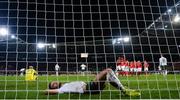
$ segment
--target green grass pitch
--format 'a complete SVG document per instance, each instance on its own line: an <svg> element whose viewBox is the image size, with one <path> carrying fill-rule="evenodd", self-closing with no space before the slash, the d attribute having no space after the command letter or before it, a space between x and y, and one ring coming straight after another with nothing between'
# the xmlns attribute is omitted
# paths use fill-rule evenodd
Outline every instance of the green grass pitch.
<svg viewBox="0 0 180 100"><path fill-rule="evenodd" d="M163 75L155 74L154 74L146 76L142 75L138 77L137 76L133 76L125 77L119 76L120 81L121 80L122 84L132 89L136 89L140 91L142 96L138 97L128 97L121 94L118 90L106 83L106 87L102 93L98 94L68 94L48 95L44 95L44 91L47 87L48 82L52 81L57 80L64 82L77 81L79 81L77 80L89 82L87 81L93 80L94 76L95 75L88 75L84 76L78 75L60 75L59 77L53 76L39 76L37 81L27 82L23 79L25 78L21 76L0 76L0 99L51 99L100 99L179 99L180 97L180 75L167 75L165 78Z"/></svg>

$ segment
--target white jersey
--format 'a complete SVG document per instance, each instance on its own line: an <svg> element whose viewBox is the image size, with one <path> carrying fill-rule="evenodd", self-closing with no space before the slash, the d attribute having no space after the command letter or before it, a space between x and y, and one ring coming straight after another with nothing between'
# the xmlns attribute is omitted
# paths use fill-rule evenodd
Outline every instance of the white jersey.
<svg viewBox="0 0 180 100"><path fill-rule="evenodd" d="M160 66L164 66L167 65L167 59L165 57L161 57L159 60L159 64Z"/></svg>
<svg viewBox="0 0 180 100"><path fill-rule="evenodd" d="M87 66L84 64L83 64L80 66L82 70L86 70L85 69Z"/></svg>
<svg viewBox="0 0 180 100"><path fill-rule="evenodd" d="M55 66L55 70L58 71L59 69L59 65L57 63Z"/></svg>
<svg viewBox="0 0 180 100"><path fill-rule="evenodd" d="M81 81L75 81L77 82L72 82L63 84L58 90L58 93L84 93L84 90L87 84L85 82Z"/></svg>

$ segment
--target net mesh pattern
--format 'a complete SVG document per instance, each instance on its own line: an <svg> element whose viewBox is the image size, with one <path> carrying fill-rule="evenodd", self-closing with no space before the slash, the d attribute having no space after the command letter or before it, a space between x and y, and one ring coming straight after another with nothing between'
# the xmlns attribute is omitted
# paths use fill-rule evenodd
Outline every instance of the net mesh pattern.
<svg viewBox="0 0 180 100"><path fill-rule="evenodd" d="M179 73L180 67L180 33L180 14L180 1L176 0L1 0L0 3L0 99L130 99L180 99L180 77ZM63 83L75 81L83 81L87 83L94 79L95 75L106 68L110 68L115 71L119 79L123 85L141 92L141 95L136 97L123 95L124 94L107 83L105 89L99 94L77 94L69 93L53 95L45 95L44 92L48 87L49 82L54 81L59 81ZM130 70L125 73L117 70L117 61L118 57L123 57L130 62L133 61L140 61L142 65L145 59L149 65L149 69L146 73L143 66L140 74L132 74ZM25 81L25 72L31 65L39 73L36 81ZM159 69L159 59L163 55L167 60L167 75L164 75L163 71ZM55 64L59 65L58 71L56 71ZM84 71L81 65L83 64L86 66Z"/></svg>

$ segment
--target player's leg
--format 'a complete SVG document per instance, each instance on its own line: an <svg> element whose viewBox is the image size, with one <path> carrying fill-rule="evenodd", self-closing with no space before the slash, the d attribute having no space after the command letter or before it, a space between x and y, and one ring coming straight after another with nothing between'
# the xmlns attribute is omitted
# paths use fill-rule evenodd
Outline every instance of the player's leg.
<svg viewBox="0 0 180 100"><path fill-rule="evenodd" d="M125 65L124 70L124 76L127 76L127 67Z"/></svg>
<svg viewBox="0 0 180 100"><path fill-rule="evenodd" d="M58 76L58 70L56 70L56 76Z"/></svg>
<svg viewBox="0 0 180 100"><path fill-rule="evenodd" d="M163 74L166 75L167 75L167 66L165 64L163 67Z"/></svg>
<svg viewBox="0 0 180 100"><path fill-rule="evenodd" d="M162 74L162 66L158 66L158 70L159 72L157 73Z"/></svg>
<svg viewBox="0 0 180 100"><path fill-rule="evenodd" d="M133 76L134 72L134 68L130 68L130 75Z"/></svg>
<svg viewBox="0 0 180 100"><path fill-rule="evenodd" d="M94 81L94 83L98 84L99 83L101 84L99 85L104 85L104 84L107 80L111 85L120 90L126 95L131 96L139 96L140 94L141 93L134 90L125 88L121 83L117 76L115 74L112 70L113 69L108 68L102 71L98 74L97 75Z"/></svg>
<svg viewBox="0 0 180 100"><path fill-rule="evenodd" d="M85 72L84 68L82 72L83 76L85 76Z"/></svg>
<svg viewBox="0 0 180 100"><path fill-rule="evenodd" d="M145 70L144 70L146 75L148 75L148 67L146 67Z"/></svg>
<svg viewBox="0 0 180 100"><path fill-rule="evenodd" d="M138 68L138 77L141 73L141 68Z"/></svg>
<svg viewBox="0 0 180 100"><path fill-rule="evenodd" d="M124 95L133 96L137 96L141 95L140 92L130 89L127 88L123 86L118 78L111 69L109 70L108 68L107 72L107 76L106 74L108 82L113 86L118 89L121 90Z"/></svg>
<svg viewBox="0 0 180 100"><path fill-rule="evenodd" d="M121 72L123 77L125 74L125 66L122 66L122 71Z"/></svg>
<svg viewBox="0 0 180 100"><path fill-rule="evenodd" d="M137 71L137 68L133 68L133 75L136 75Z"/></svg>
<svg viewBox="0 0 180 100"><path fill-rule="evenodd" d="M167 65L165 65L165 74L166 76L168 72L167 71Z"/></svg>
<svg viewBox="0 0 180 100"><path fill-rule="evenodd" d="M120 81L112 70L113 69L108 68L102 71L98 74L97 74L95 79L94 82L101 82L101 85L105 83L106 81L107 79L109 83L113 86L121 90L125 89L124 88L124 87L121 83Z"/></svg>
<svg viewBox="0 0 180 100"><path fill-rule="evenodd" d="M87 84L85 93L87 93L96 94L100 92L104 89L106 80L106 76L108 71L109 70L111 69L106 69L102 71L96 75L95 80L94 80L91 82L90 82Z"/></svg>
<svg viewBox="0 0 180 100"><path fill-rule="evenodd" d="M147 67L144 67L144 71L145 75L147 75L148 69Z"/></svg>
<svg viewBox="0 0 180 100"><path fill-rule="evenodd" d="M126 66L125 71L126 69L126 71L125 75L128 76L129 76L129 66Z"/></svg>
<svg viewBox="0 0 180 100"><path fill-rule="evenodd" d="M115 72L117 76L119 75L119 71L121 71L121 66L116 66L116 71Z"/></svg>
<svg viewBox="0 0 180 100"><path fill-rule="evenodd" d="M23 76L23 72L21 70L20 75L21 76Z"/></svg>
<svg viewBox="0 0 180 100"><path fill-rule="evenodd" d="M162 74L165 75L165 66L163 65L161 66L162 72Z"/></svg>

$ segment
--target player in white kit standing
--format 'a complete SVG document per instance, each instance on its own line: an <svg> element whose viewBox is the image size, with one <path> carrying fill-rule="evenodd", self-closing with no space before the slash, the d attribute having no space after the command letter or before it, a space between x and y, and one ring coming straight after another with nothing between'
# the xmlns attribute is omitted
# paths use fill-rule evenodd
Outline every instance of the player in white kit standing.
<svg viewBox="0 0 180 100"><path fill-rule="evenodd" d="M60 68L58 64L56 64L55 67L56 76L60 75L59 74L59 68Z"/></svg>
<svg viewBox="0 0 180 100"><path fill-rule="evenodd" d="M162 71L163 75L167 75L167 67L166 69L167 65L167 60L162 54L160 59L159 57L159 65L161 69L163 72Z"/></svg>
<svg viewBox="0 0 180 100"><path fill-rule="evenodd" d="M86 67L88 67L84 64L81 64L80 68L81 66L81 72L83 76L85 75Z"/></svg>

